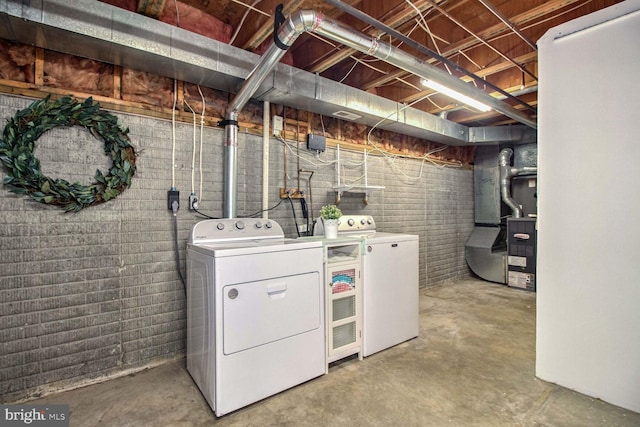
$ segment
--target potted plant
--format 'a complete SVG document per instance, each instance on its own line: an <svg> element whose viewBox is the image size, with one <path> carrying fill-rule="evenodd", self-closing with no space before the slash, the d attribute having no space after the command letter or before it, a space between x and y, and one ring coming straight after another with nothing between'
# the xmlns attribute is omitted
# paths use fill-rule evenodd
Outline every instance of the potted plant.
<svg viewBox="0 0 640 427"><path fill-rule="evenodd" d="M335 205L326 205L321 208L320 215L322 219L326 238L337 238L337 236L339 221L338 221L342 214L341 210Z"/></svg>

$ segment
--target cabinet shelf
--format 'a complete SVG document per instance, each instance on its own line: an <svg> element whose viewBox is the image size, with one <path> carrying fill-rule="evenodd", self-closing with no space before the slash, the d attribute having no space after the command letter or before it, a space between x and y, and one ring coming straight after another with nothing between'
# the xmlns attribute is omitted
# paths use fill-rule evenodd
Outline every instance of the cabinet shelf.
<svg viewBox="0 0 640 427"><path fill-rule="evenodd" d="M361 332L362 312L361 245L360 241L325 243L326 306L327 334L327 363L332 362L357 353L362 359L362 343Z"/></svg>

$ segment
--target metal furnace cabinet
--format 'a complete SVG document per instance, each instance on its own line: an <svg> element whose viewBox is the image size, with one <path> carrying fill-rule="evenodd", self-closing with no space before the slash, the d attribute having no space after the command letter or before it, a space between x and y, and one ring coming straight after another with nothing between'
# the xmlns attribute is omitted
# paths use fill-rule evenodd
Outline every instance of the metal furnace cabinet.
<svg viewBox="0 0 640 427"><path fill-rule="evenodd" d="M536 290L536 218L509 218L507 221L507 233L508 237L507 242L508 257L507 262L508 286L520 288L532 291Z"/></svg>

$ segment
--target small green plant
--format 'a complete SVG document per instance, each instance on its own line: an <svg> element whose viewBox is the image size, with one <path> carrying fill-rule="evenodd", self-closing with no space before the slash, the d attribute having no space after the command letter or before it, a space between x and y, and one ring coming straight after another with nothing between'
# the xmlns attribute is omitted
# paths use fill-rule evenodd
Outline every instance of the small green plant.
<svg viewBox="0 0 640 427"><path fill-rule="evenodd" d="M335 205L326 205L321 208L321 213L320 211L321 218L326 219L339 219L342 215L342 213L340 209Z"/></svg>

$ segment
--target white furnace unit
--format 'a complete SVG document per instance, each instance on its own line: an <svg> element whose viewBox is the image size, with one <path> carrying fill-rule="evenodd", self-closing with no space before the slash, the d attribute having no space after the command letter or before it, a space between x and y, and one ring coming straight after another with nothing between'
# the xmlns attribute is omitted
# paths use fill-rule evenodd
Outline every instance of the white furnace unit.
<svg viewBox="0 0 640 427"><path fill-rule="evenodd" d="M201 221L194 226L187 247L187 369L216 415L220 416L326 373L323 273L322 242L286 239L280 226L274 221L258 219L221 219Z"/></svg>

